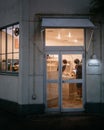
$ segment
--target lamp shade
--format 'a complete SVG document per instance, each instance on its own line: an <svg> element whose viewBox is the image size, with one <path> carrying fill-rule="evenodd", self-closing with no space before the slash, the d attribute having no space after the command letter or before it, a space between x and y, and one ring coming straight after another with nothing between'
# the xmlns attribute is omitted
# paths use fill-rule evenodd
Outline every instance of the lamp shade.
<svg viewBox="0 0 104 130"><path fill-rule="evenodd" d="M96 59L96 57L97 59L96 54L92 54L91 57L91 59Z"/></svg>

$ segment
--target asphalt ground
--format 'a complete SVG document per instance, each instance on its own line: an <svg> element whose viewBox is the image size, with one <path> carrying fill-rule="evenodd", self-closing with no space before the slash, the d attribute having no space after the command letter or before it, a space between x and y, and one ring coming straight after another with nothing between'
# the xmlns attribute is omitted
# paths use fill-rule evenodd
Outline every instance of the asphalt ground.
<svg viewBox="0 0 104 130"><path fill-rule="evenodd" d="M34 115L30 115L22 117L15 115L6 111L1 111L0 109L0 130L33 130L76 130L74 129L83 130L92 130L90 129L97 130L104 130L104 115L98 114L79 114L61 113L55 113L49 114L51 113L46 114Z"/></svg>

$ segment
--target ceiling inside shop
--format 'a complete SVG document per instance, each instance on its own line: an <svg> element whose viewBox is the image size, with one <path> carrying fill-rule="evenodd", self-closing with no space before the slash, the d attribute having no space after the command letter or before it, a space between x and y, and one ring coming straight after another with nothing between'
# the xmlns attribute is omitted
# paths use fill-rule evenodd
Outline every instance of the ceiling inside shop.
<svg viewBox="0 0 104 130"><path fill-rule="evenodd" d="M45 36L46 40L46 46L64 46L62 45L67 46L83 46L84 42L84 30L82 29L68 29L64 28L60 29L57 28L53 29L49 28L51 29L46 29L46 35L45 33L46 38Z"/></svg>

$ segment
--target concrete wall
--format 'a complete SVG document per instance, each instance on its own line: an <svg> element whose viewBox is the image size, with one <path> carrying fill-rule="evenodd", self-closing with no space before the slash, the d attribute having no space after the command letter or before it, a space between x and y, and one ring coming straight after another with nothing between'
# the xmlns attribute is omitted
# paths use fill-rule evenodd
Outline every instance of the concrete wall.
<svg viewBox="0 0 104 130"><path fill-rule="evenodd" d="M41 13L46 14L83 14L88 13L89 9L88 10L89 4L89 0L78 0L80 1L74 0L60 0L62 1L58 0L44 0L44 2L41 0L30 0L29 3L31 5L30 8L31 6L30 11L30 18L33 18L34 14L40 13L41 15Z"/></svg>
<svg viewBox="0 0 104 130"><path fill-rule="evenodd" d="M19 4L19 0L10 0L12 1L7 0L5 1L1 0L0 3L0 28L4 26L6 26L10 24L12 24L16 22L19 22L20 12L19 13L20 8ZM14 76L10 75L12 76L4 75L0 75L0 99L8 100L9 101L18 102L18 93L19 91L18 92L19 84L19 76Z"/></svg>
<svg viewBox="0 0 104 130"><path fill-rule="evenodd" d="M18 94L19 80L17 77L18 76L10 76L0 75L0 98L1 98L5 100L16 102L18 102Z"/></svg>
<svg viewBox="0 0 104 130"><path fill-rule="evenodd" d="M101 86L102 86L101 90L102 94L101 92L102 96L102 98L101 102L104 102L104 48L103 50L104 46L104 21L102 26L101 24L101 30L102 28L101 34L100 38L101 36L101 41L102 47L101 45L102 50L101 48L101 53L102 55L101 54L102 62L102 73Z"/></svg>
<svg viewBox="0 0 104 130"><path fill-rule="evenodd" d="M6 0L7 1L1 0L0 3L0 27L2 27L16 22L19 21L20 13L19 0L10 0L12 1Z"/></svg>
<svg viewBox="0 0 104 130"><path fill-rule="evenodd" d="M94 32L91 43L89 49L89 50L86 54L86 81L86 101L89 103L100 103L104 101L102 101L103 99L103 88L102 84L103 80L102 78L103 72L102 54L102 50L101 52L103 44L101 39L99 38L101 38L102 28L101 29L100 24L96 23L95 23L95 27ZM96 55L96 59L91 59L91 56L94 52Z"/></svg>

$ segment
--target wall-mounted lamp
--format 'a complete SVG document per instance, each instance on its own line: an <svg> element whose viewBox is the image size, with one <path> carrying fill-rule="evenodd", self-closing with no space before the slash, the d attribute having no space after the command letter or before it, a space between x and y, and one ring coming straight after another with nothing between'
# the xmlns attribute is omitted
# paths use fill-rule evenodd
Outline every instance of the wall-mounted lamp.
<svg viewBox="0 0 104 130"><path fill-rule="evenodd" d="M95 53L93 53L90 58L93 59L97 59L97 57Z"/></svg>
<svg viewBox="0 0 104 130"><path fill-rule="evenodd" d="M19 27L15 28L14 32L15 36L18 36L19 34L19 28L17 28Z"/></svg>

